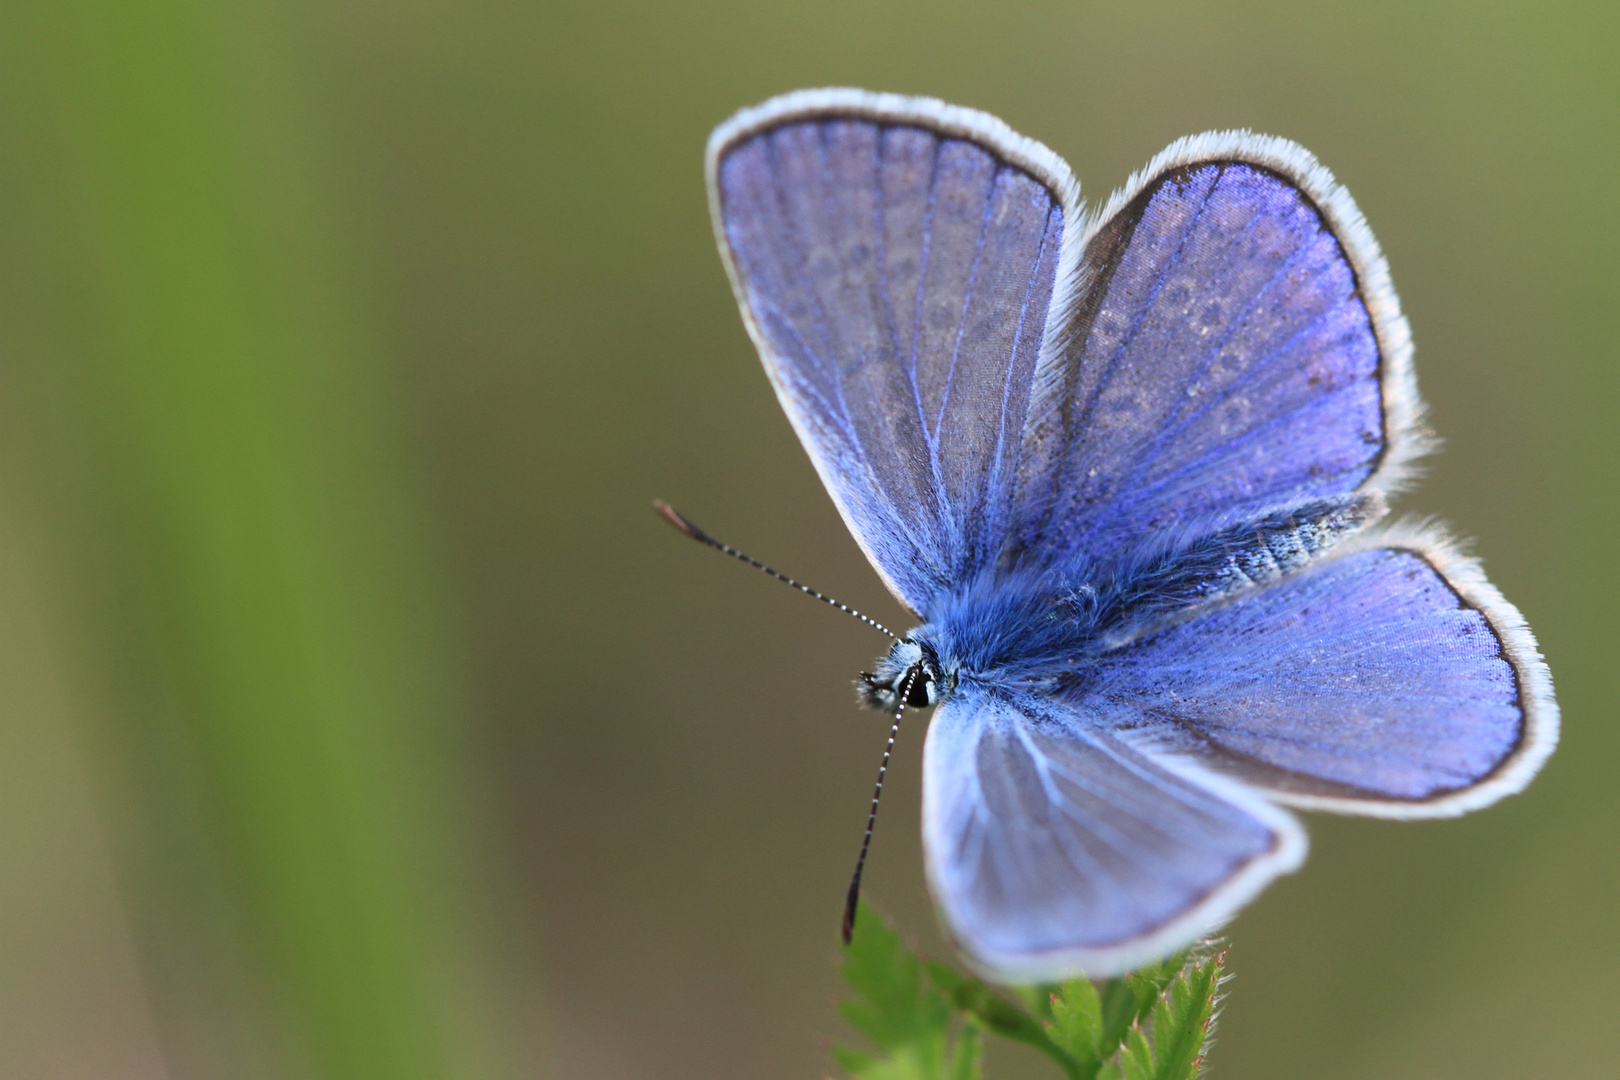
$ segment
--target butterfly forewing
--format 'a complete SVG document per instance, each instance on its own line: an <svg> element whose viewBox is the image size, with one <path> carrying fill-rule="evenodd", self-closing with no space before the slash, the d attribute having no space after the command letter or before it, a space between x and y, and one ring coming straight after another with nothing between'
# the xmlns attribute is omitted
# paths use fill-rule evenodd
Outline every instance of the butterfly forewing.
<svg viewBox="0 0 1620 1080"><path fill-rule="evenodd" d="M1015 544L1058 558L1108 552L1212 514L1229 518L1356 490L1373 476L1395 447L1404 458L1416 450L1409 428L1416 401L1407 384L1408 337L1380 262L1352 204L1302 150L1279 141L1244 136L1190 140L1132 186L1088 240L1083 264L1089 289L1076 306L1065 349L1043 366L1019 474L1020 522Z"/></svg>
<svg viewBox="0 0 1620 1080"><path fill-rule="evenodd" d="M781 401L851 529L896 594L914 610L997 554L1007 529L1008 501L1062 246L1066 173L1042 175L997 138L995 121L957 109L954 129L940 131L941 113L868 94L817 94L745 117L719 132L711 145L711 174L717 227L741 305Z"/></svg>

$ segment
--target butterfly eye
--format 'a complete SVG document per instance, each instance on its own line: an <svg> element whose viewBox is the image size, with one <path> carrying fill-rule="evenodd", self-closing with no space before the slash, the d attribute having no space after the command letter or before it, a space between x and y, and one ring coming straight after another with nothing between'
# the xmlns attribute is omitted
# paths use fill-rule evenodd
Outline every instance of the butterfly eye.
<svg viewBox="0 0 1620 1080"><path fill-rule="evenodd" d="M937 700L936 686L933 678L927 668L923 667L918 672L917 676L912 682L911 689L906 701L908 707L924 707L934 704Z"/></svg>

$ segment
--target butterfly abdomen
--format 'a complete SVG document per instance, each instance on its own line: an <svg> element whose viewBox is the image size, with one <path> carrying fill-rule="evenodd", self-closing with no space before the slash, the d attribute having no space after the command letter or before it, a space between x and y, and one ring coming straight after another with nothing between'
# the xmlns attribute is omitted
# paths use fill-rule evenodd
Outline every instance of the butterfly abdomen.
<svg viewBox="0 0 1620 1080"><path fill-rule="evenodd" d="M1032 688L1051 678L1070 677L1101 656L1127 646L1228 597L1265 585L1312 563L1345 538L1383 514L1383 501L1376 495L1356 494L1307 502L1239 522L1224 521L1164 539L1110 563L1080 562L1061 568L1026 566L986 575L945 598L930 612L928 621L908 637L929 643L945 672L961 671L978 681Z"/></svg>
<svg viewBox="0 0 1620 1080"><path fill-rule="evenodd" d="M1171 584L1185 576L1197 600L1213 599L1247 587L1265 584L1309 563L1349 535L1383 514L1383 502L1377 495L1353 495L1334 499L1317 500L1288 510L1275 512L1255 522L1223 531L1197 543L1180 561L1182 565L1168 574ZM1213 573L1206 570L1214 562Z"/></svg>
<svg viewBox="0 0 1620 1080"><path fill-rule="evenodd" d="M1100 637L1106 649L1118 648L1209 603L1276 580L1315 561L1348 536L1384 514L1383 498L1375 494L1362 493L1316 500L1267 513L1254 520L1214 528L1181 543L1121 560L1106 588L1113 596L1113 613Z"/></svg>

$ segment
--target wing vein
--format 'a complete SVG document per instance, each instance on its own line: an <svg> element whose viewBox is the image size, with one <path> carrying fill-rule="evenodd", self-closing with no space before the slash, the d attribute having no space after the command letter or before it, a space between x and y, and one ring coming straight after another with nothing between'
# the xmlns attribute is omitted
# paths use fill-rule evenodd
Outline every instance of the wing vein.
<svg viewBox="0 0 1620 1080"><path fill-rule="evenodd" d="M1310 242L1302 243L1270 276L1248 301L1241 312L1234 317L1218 340L1205 350L1196 369L1187 380L1187 386L1192 386L1207 373L1223 350L1284 274L1292 270L1313 248L1316 236ZM1208 412L1209 403L1202 403L1161 430L1157 437L1139 448L1126 463L1127 468L1118 490L1128 490L1140 479L1149 462L1167 445ZM1263 368L1278 350L1274 349L1232 381L1234 382L1218 398L1224 403L1239 387L1247 384L1253 373ZM1340 305L1330 305L1329 311L1337 310Z"/></svg>
<svg viewBox="0 0 1620 1080"><path fill-rule="evenodd" d="M1002 482L1008 414L1011 405L1014 380L1010 375L1003 383L1001 404L998 419L996 444L989 474L983 483L979 504L983 512L981 525L974 533L970 557L976 562L989 545L982 534L996 523L999 515L991 513L992 504L1001 502L995 497L1005 489ZM1039 279L1051 231L1051 220L1053 211L1049 211L1046 224L1043 228L1024 293L1012 343L1010 363L1016 364L1023 339L1032 298Z"/></svg>
<svg viewBox="0 0 1620 1080"><path fill-rule="evenodd" d="M1209 206L1210 196L1219 180L1219 174L1183 231L1175 250L1158 273L1147 298L1139 307L1126 331L1099 377L1097 384L1087 396L1087 400L1066 439L1056 481L1056 489L1062 492L1067 473L1074 464L1076 441L1084 431L1098 403L1110 384L1117 368L1142 325L1173 269L1179 265L1185 247Z"/></svg>

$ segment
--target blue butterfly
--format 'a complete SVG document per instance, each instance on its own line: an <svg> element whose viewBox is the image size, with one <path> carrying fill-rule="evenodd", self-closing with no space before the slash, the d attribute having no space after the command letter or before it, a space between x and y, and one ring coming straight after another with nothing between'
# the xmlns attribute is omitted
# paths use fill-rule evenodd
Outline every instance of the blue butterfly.
<svg viewBox="0 0 1620 1080"><path fill-rule="evenodd" d="M1052 152L985 114L930 100L837 89L795 92L737 114L710 137L706 166L716 234L745 322L783 407L853 535L893 594L921 620L859 684L867 703L896 712L908 703L937 705L924 747L923 832L929 888L950 934L973 966L995 981L1028 983L1120 973L1173 952L1217 926L1305 855L1306 836L1287 806L1410 820L1462 814L1524 787L1554 747L1558 721L1549 675L1523 618L1441 532L1428 525L1384 524L1385 502L1426 449L1408 331L1382 255L1349 194L1299 145L1242 131L1177 140L1096 211L1083 210L1070 168Z"/></svg>

